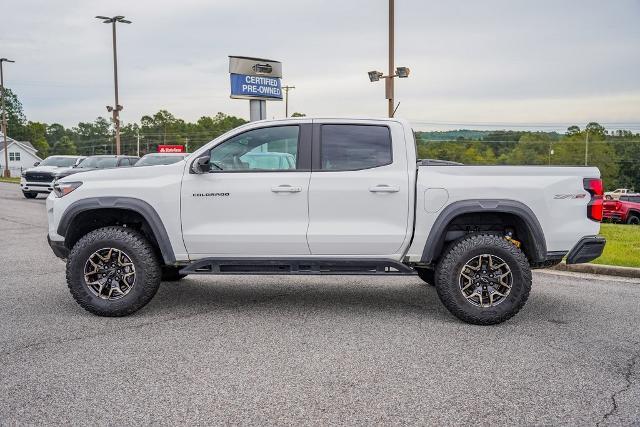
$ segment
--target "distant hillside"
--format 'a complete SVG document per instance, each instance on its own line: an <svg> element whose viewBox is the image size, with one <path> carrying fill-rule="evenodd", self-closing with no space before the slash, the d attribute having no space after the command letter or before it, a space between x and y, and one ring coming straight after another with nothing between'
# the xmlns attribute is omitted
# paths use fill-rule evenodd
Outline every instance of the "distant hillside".
<svg viewBox="0 0 640 427"><path fill-rule="evenodd" d="M427 141L445 141L468 140L496 142L518 142L521 136L525 134L529 134L545 136L553 140L558 140L562 135L554 131L552 132L500 130L476 130L460 129L462 130L444 131L416 132L416 136L418 140Z"/></svg>
<svg viewBox="0 0 640 427"><path fill-rule="evenodd" d="M491 131L460 129L461 130L445 131L415 132L418 139L427 140L449 140L447 141L455 140L461 137L465 139L478 140L483 138L487 135L491 133Z"/></svg>

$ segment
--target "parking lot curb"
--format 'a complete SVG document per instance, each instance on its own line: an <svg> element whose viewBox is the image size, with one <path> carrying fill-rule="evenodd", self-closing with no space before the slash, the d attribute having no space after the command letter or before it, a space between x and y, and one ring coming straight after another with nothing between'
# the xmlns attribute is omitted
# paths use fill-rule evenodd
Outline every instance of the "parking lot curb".
<svg viewBox="0 0 640 427"><path fill-rule="evenodd" d="M607 265L589 264L580 264L568 265L564 262L550 269L554 270L576 272L593 274L617 276L631 278L640 278L640 268L624 267Z"/></svg>

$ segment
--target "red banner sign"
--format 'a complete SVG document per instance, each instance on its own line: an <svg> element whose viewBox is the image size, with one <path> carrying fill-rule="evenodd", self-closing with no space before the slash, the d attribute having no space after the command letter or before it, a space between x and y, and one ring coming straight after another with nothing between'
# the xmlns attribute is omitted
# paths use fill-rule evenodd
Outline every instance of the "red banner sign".
<svg viewBox="0 0 640 427"><path fill-rule="evenodd" d="M158 152L161 153L179 153L186 152L185 147L184 145L158 145Z"/></svg>

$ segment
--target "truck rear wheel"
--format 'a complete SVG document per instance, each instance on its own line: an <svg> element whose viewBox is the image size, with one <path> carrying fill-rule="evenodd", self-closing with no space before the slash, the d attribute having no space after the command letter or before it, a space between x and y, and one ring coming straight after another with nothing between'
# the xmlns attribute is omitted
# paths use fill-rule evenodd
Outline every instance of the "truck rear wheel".
<svg viewBox="0 0 640 427"><path fill-rule="evenodd" d="M161 268L153 248L141 233L129 228L113 226L95 230L85 235L75 244L68 257L66 271L68 286L73 297L84 309L96 315L113 317L131 314L143 307L153 298L160 284Z"/></svg>
<svg viewBox="0 0 640 427"><path fill-rule="evenodd" d="M532 279L529 263L523 252L513 244L498 235L471 235L448 247L436 269L436 287L440 300L453 315L468 323L483 325L497 324L505 321L517 314L527 301L531 287Z"/></svg>

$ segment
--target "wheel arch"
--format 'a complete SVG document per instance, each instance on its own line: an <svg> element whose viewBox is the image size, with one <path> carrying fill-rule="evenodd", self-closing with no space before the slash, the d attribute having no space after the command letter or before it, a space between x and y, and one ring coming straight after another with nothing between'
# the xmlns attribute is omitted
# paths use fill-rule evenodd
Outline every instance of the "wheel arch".
<svg viewBox="0 0 640 427"><path fill-rule="evenodd" d="M543 230L536 216L530 208L521 202L508 199L473 199L454 202L446 207L437 217L425 243L421 259L421 263L431 264L438 258L444 247L446 234L450 227L457 219L467 215L486 215L490 214L507 215L518 219L521 230L525 235L525 239L523 249L530 262L534 263L543 262L547 257L546 242Z"/></svg>
<svg viewBox="0 0 640 427"><path fill-rule="evenodd" d="M88 232L103 226L114 225L114 221L124 223L133 222L140 227L142 232L149 238L166 264L175 264L175 255L163 222L154 208L146 202L137 198L123 197L95 197L75 201L63 213L57 229L57 234L65 237L65 246L70 250L80 237Z"/></svg>

